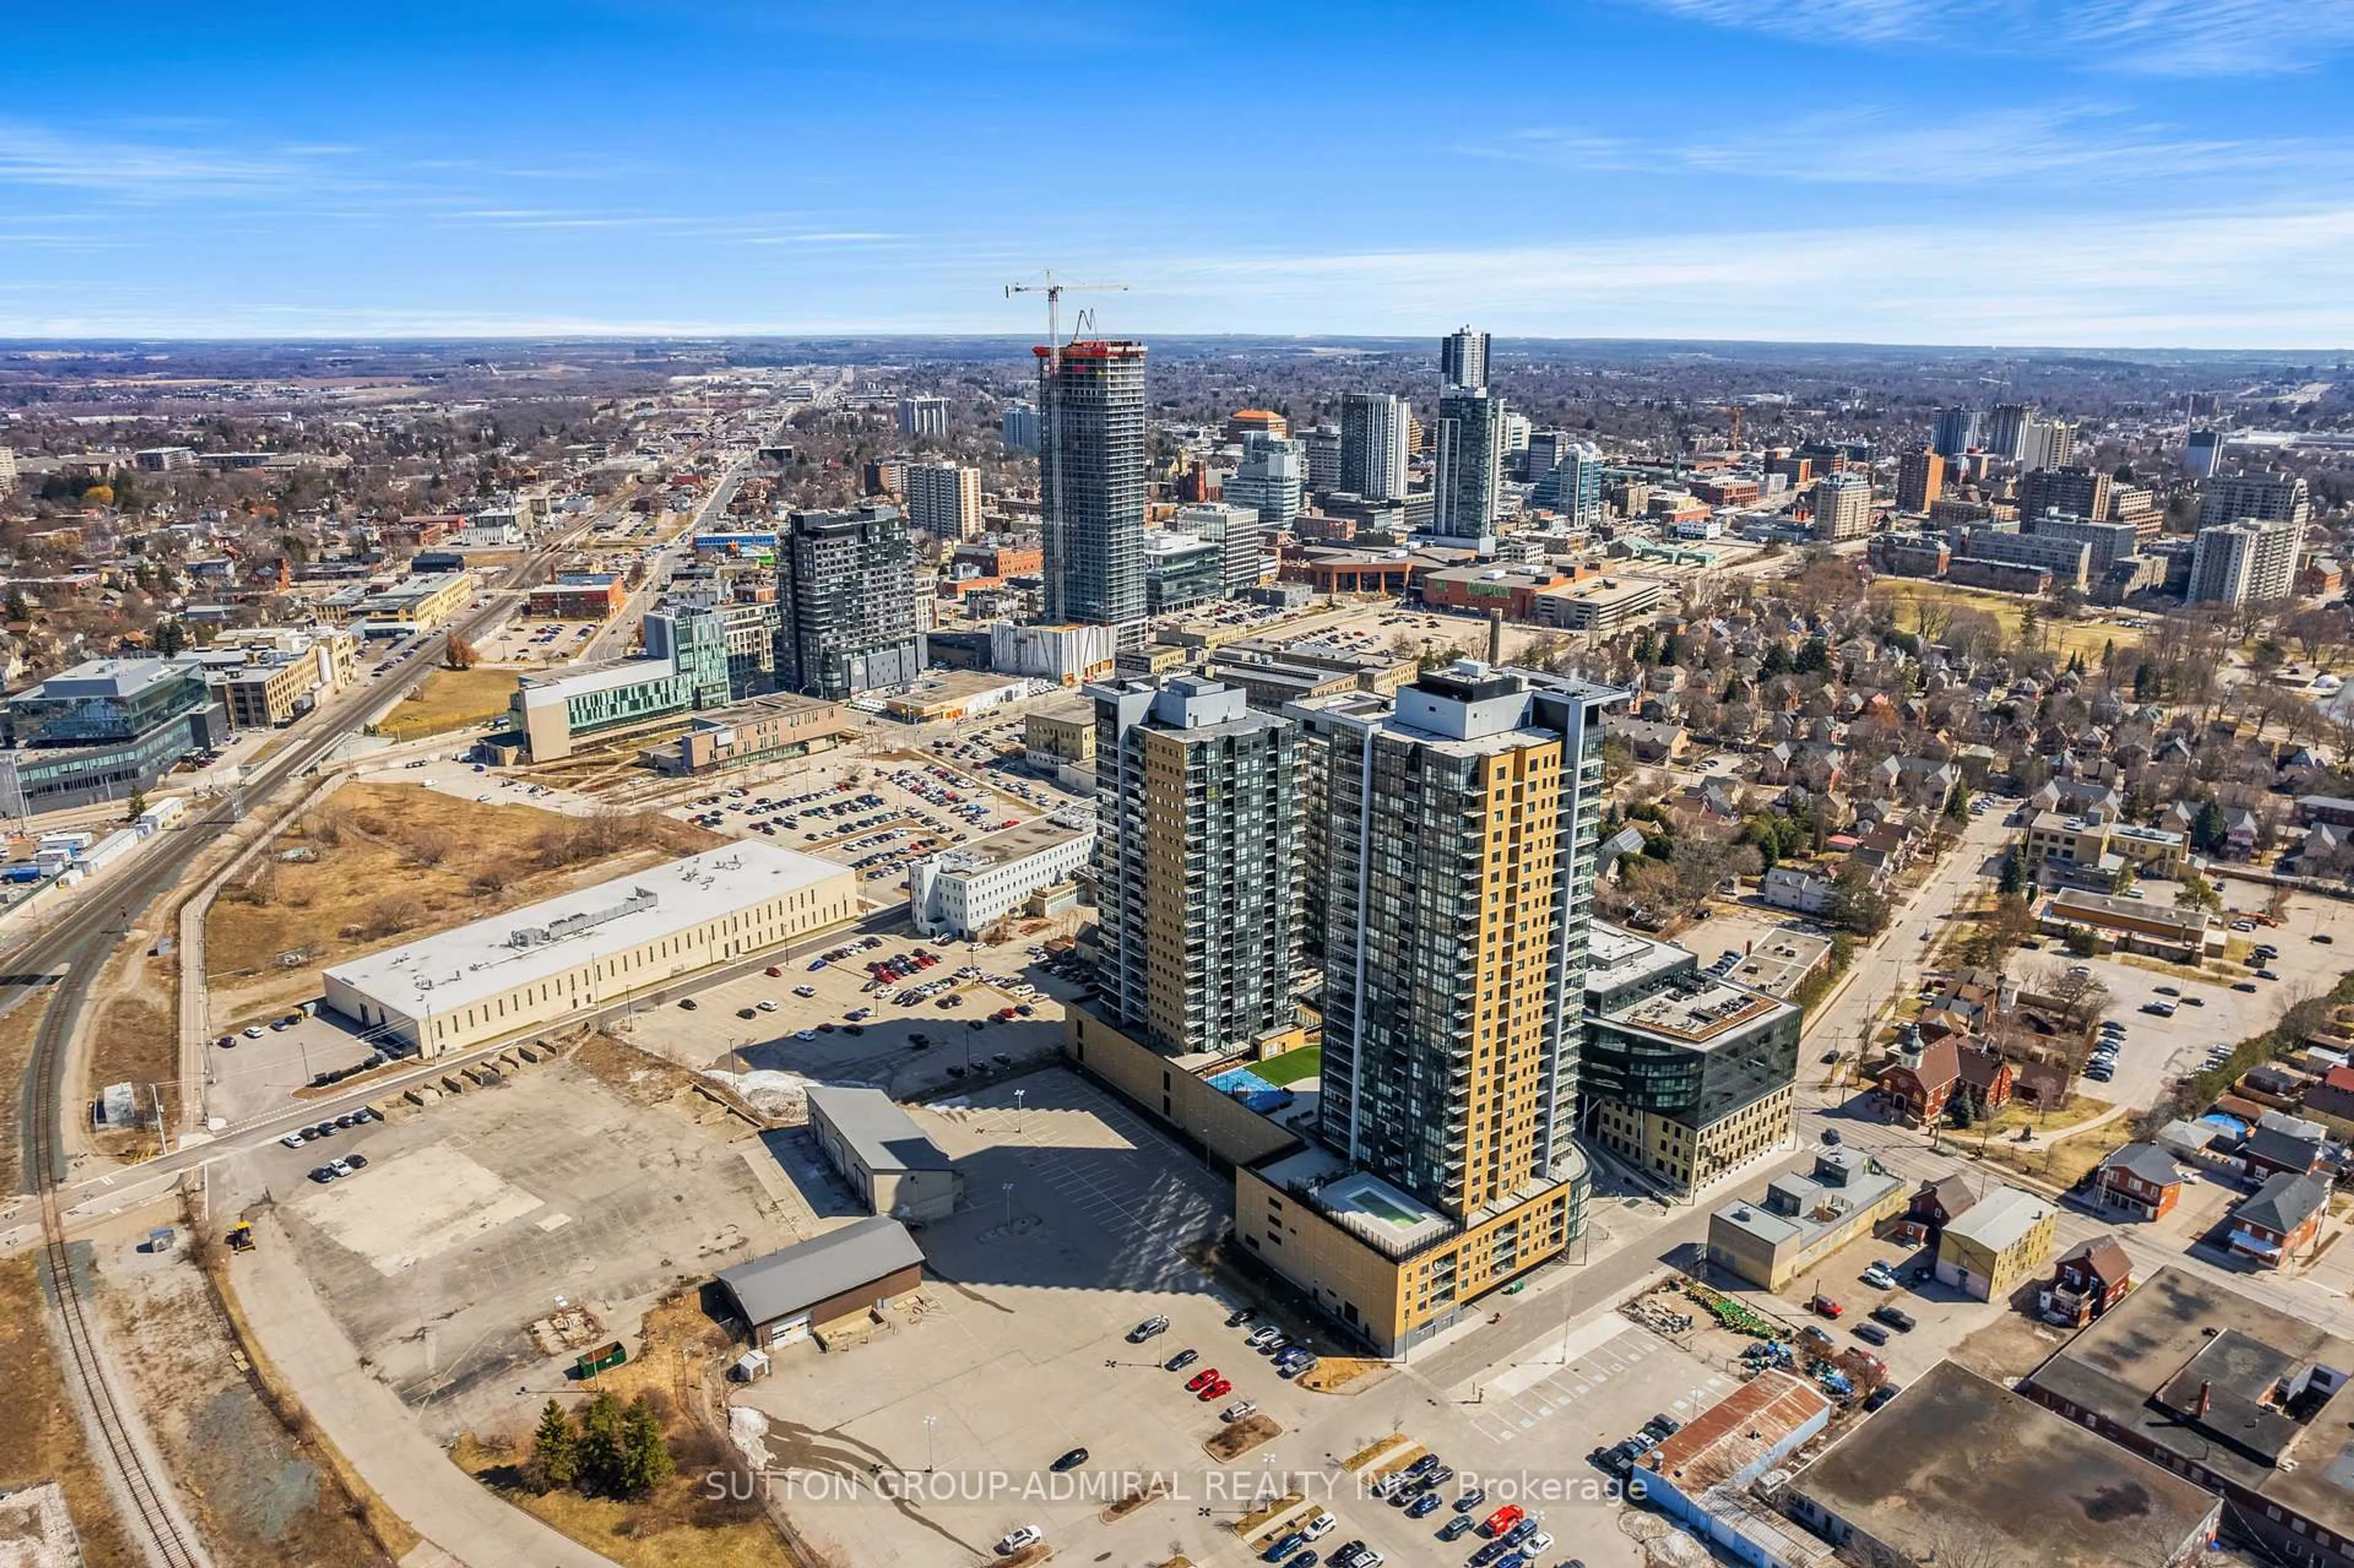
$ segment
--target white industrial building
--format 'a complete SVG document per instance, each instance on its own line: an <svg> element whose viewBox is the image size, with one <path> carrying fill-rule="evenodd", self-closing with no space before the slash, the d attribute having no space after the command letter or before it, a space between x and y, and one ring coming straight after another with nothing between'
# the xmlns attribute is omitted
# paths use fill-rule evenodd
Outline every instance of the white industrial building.
<svg viewBox="0 0 2354 1568"><path fill-rule="evenodd" d="M1037 892L1071 880L1092 856L1096 840L1094 829L1067 827L1051 819L1041 819L977 839L971 843L927 857L911 866L908 882L911 921L926 935L973 940Z"/></svg>
<svg viewBox="0 0 2354 1568"><path fill-rule="evenodd" d="M860 912L855 873L843 865L763 843L748 842L704 853L335 966L325 972L327 1007L429 1057L458 1051L654 991L711 968L854 919Z"/></svg>

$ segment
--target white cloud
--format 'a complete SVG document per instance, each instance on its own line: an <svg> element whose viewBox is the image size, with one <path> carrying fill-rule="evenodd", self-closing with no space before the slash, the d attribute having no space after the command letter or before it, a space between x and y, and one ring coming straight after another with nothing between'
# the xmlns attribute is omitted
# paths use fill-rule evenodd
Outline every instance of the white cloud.
<svg viewBox="0 0 2354 1568"><path fill-rule="evenodd" d="M1226 330L1384 333L1471 316L1500 333L1535 336L1706 337L2073 345L2312 346L2354 341L2354 207L2003 227L1891 226L1720 233L1479 249L1202 257L1135 270L1140 310L1167 298L1183 319L1154 323L1164 330Z"/></svg>
<svg viewBox="0 0 2354 1568"><path fill-rule="evenodd" d="M2090 69L2168 76L2253 75L2308 70L2354 42L2354 10L2342 0L1634 0L1650 8L1711 25L1763 32L1807 42L1833 40L1869 46L1960 47L2045 57Z"/></svg>
<svg viewBox="0 0 2354 1568"><path fill-rule="evenodd" d="M293 146L258 152L84 136L20 122L0 121L0 184L79 189L130 198L188 198L265 193L321 175L324 160L350 152L342 146Z"/></svg>
<svg viewBox="0 0 2354 1568"><path fill-rule="evenodd" d="M1742 128L1734 134L1696 133L1649 143L1596 134L1575 128L1533 127L1461 150L1471 155L1596 170L1682 171L1819 184L1966 185L2045 181L2070 187L2107 182L2147 187L2155 173L2170 181L2195 175L2342 178L2354 155L2343 143L2296 137L2195 137L2104 105L2089 103L1981 110L1938 121L1888 108L1860 108Z"/></svg>

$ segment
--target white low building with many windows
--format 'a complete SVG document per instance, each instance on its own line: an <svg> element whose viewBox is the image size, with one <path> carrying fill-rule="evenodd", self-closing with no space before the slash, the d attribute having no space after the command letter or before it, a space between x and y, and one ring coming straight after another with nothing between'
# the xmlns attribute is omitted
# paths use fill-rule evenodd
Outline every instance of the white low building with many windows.
<svg viewBox="0 0 2354 1568"><path fill-rule="evenodd" d="M461 1051L584 1012L621 1003L713 968L856 919L861 912L855 873L843 865L763 843L746 842L704 853L341 964L325 971L325 1004L394 1045L406 1045L426 1058Z"/></svg>
<svg viewBox="0 0 2354 1568"><path fill-rule="evenodd" d="M1072 828L1049 817L984 836L972 843L929 856L909 868L910 916L918 930L928 936L975 939L1037 893L1073 880L1092 856L1097 837L1093 827Z"/></svg>

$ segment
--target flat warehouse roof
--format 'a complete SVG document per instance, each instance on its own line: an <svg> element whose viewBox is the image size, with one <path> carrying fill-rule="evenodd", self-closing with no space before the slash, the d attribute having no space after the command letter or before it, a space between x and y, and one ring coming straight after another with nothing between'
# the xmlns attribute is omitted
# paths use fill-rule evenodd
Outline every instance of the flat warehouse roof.
<svg viewBox="0 0 2354 1568"><path fill-rule="evenodd" d="M411 1018L444 1014L703 924L720 916L854 874L840 864L761 842L742 842L565 895L330 968L325 977Z"/></svg>

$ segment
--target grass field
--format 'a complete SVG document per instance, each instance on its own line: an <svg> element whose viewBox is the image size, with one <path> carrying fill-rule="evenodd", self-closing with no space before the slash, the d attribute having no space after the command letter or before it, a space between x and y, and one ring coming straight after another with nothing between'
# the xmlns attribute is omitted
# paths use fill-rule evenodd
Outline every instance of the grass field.
<svg viewBox="0 0 2354 1568"><path fill-rule="evenodd" d="M1898 629L1909 631L1916 630L1912 607L1921 603L1981 611L1996 619L2007 641L2018 640L2023 611L2034 599L1930 581L1900 579L1875 584L1871 591L1873 603L1895 605ZM2081 652L2088 664L2096 664L2105 644L2114 641L2120 651L2139 641L2139 632L2131 626L2103 623L2094 620L2073 621L2053 619L2046 612L2049 607L2038 604L2041 642L2063 661L2072 653Z"/></svg>
<svg viewBox="0 0 2354 1568"><path fill-rule="evenodd" d="M1296 1084L1320 1073L1321 1047L1308 1047L1291 1051L1254 1064L1251 1070L1262 1079L1280 1086Z"/></svg>
<svg viewBox="0 0 2354 1568"><path fill-rule="evenodd" d="M473 726L508 712L509 700L517 686L514 670L480 666L464 672L436 668L420 683L414 696L402 702L376 727L380 734L397 739L410 739Z"/></svg>
<svg viewBox="0 0 2354 1568"><path fill-rule="evenodd" d="M279 835L251 874L224 890L206 919L207 979L221 994L217 1012L223 1028L250 1013L317 993L318 969L408 935L440 929L550 895L585 879L600 879L726 842L689 824L654 815L631 819L609 853L596 860L557 853L567 835L583 832L583 821L522 804L482 803L411 785L350 785Z"/></svg>

